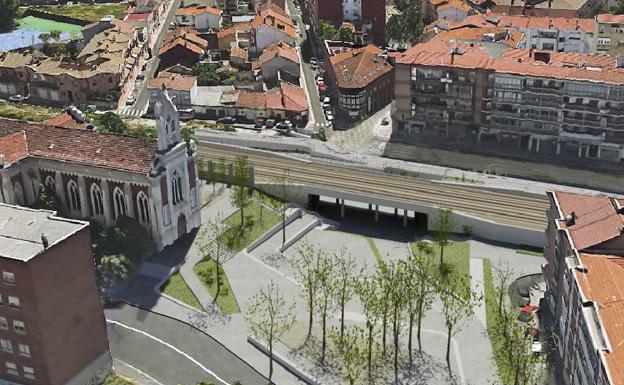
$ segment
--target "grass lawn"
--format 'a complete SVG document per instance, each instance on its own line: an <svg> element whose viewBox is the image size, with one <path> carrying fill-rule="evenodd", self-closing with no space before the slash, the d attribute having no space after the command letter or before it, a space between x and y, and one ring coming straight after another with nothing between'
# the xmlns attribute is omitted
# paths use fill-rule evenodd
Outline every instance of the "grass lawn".
<svg viewBox="0 0 624 385"><path fill-rule="evenodd" d="M534 256L544 256L543 249L534 247L526 246L519 246L517 250L516 248L516 253Z"/></svg>
<svg viewBox="0 0 624 385"><path fill-rule="evenodd" d="M218 239L222 244L227 246L233 252L237 252L243 249L267 231L273 226L281 221L281 217L265 207L265 209L254 202L244 210L245 219L243 227L240 229L240 209L222 222L230 227L224 233L220 235ZM262 210L262 218L259 217Z"/></svg>
<svg viewBox="0 0 624 385"><path fill-rule="evenodd" d="M450 266L453 273L456 274L463 274L470 278L470 244L467 242L450 242L444 249L444 263ZM433 256L436 266L439 266L440 252L440 247L435 243L431 243L433 250ZM412 253L416 255L418 252L416 243L412 243L410 246Z"/></svg>
<svg viewBox="0 0 624 385"><path fill-rule="evenodd" d="M92 22L100 20L103 17L107 15L112 15L119 19L123 19L124 12L128 7L128 5L124 3L105 3L101 4L82 4L53 6L41 6L34 9L44 12L71 17Z"/></svg>
<svg viewBox="0 0 624 385"><path fill-rule="evenodd" d="M179 272L177 272L169 278L164 284L161 288L162 292L187 304L199 310L203 310L203 308L182 277Z"/></svg>
<svg viewBox="0 0 624 385"><path fill-rule="evenodd" d="M138 385L135 381L119 375L111 375L106 378L106 379L103 385Z"/></svg>
<svg viewBox="0 0 624 385"><path fill-rule="evenodd" d="M26 120L38 122L57 116L62 112L58 109L40 106L31 105L23 103L14 103L7 101L0 100L0 116L10 118L21 120Z"/></svg>
<svg viewBox="0 0 624 385"><path fill-rule="evenodd" d="M240 309L225 273L220 266L220 277L222 282L219 295L216 301L217 304L224 314L240 313ZM216 263L211 259L202 261L195 265L193 270L204 285L206 289L213 298L215 297L217 288L216 284L215 275Z"/></svg>
<svg viewBox="0 0 624 385"><path fill-rule="evenodd" d="M373 239L369 237L365 237L366 240L378 264L381 264L383 260L382 256Z"/></svg>

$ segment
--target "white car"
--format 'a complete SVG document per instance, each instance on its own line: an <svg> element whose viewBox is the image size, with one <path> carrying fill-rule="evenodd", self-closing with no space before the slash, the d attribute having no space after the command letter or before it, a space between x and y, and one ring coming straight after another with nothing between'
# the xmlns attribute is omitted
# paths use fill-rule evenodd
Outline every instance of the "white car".
<svg viewBox="0 0 624 385"><path fill-rule="evenodd" d="M136 97L133 95L129 95L126 101L126 104L129 105L133 105L136 101Z"/></svg>
<svg viewBox="0 0 624 385"><path fill-rule="evenodd" d="M329 96L325 96L323 100L323 107L327 109L331 107L331 100Z"/></svg>
<svg viewBox="0 0 624 385"><path fill-rule="evenodd" d="M332 122L333 120L333 115L332 111L329 110L325 112L326 118L327 121Z"/></svg>
<svg viewBox="0 0 624 385"><path fill-rule="evenodd" d="M19 94L15 95L12 95L8 97L9 101L17 103L20 103L27 99L28 98Z"/></svg>
<svg viewBox="0 0 624 385"><path fill-rule="evenodd" d="M320 83L324 83L324 81L323 77L319 76L316 77L316 82L318 86Z"/></svg>

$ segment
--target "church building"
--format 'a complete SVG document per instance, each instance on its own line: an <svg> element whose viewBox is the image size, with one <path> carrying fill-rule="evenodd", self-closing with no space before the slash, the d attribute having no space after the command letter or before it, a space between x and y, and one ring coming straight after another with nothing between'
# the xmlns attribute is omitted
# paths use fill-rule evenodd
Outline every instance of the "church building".
<svg viewBox="0 0 624 385"><path fill-rule="evenodd" d="M162 90L154 103L158 140L118 134L109 134L81 128L65 128L42 124L21 122L0 118L0 202L22 205L31 205L36 199L39 184L44 184L59 197L64 206L66 215L73 218L93 218L105 227L111 226L121 215L134 218L146 227L159 251L200 225L199 183L196 159L196 147L193 141L189 145L182 139L178 113L166 90Z"/></svg>

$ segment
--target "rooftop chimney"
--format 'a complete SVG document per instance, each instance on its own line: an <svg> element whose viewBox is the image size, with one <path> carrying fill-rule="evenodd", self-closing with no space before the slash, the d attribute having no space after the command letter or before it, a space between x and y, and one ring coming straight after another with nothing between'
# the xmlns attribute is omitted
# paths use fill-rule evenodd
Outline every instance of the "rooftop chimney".
<svg viewBox="0 0 624 385"><path fill-rule="evenodd" d="M577 217L574 211L572 211L566 218L566 225L569 226L573 226L575 223L575 219L576 221Z"/></svg>
<svg viewBox="0 0 624 385"><path fill-rule="evenodd" d="M49 245L49 242L47 237L44 233L41 235L41 239L44 249L47 249Z"/></svg>

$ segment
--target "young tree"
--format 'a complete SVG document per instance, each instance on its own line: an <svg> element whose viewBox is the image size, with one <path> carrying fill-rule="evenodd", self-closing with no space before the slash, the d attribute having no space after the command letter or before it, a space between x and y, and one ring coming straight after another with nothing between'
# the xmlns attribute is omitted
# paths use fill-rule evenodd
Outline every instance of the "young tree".
<svg viewBox="0 0 624 385"><path fill-rule="evenodd" d="M508 293L509 287L513 278L515 274L513 270L510 266L507 260L505 262L493 267L498 282L495 287L495 291L497 298L497 307L499 315L502 315L503 308L505 295Z"/></svg>
<svg viewBox="0 0 624 385"><path fill-rule="evenodd" d="M322 334L321 363L325 362L326 344L327 319L333 312L337 304L336 294L337 296L336 273L336 268L334 259L328 255L319 254L317 262L317 276L319 288L319 297L317 303L317 307L321 320Z"/></svg>
<svg viewBox="0 0 624 385"><path fill-rule="evenodd" d="M388 284L389 290L390 304L392 312L392 330L394 350L394 368L395 384L399 384L398 375L398 360L400 347L399 342L404 311L406 303L405 289L406 287L406 279L405 274L407 267L404 261L393 262L388 263L385 277L389 280Z"/></svg>
<svg viewBox="0 0 624 385"><path fill-rule="evenodd" d="M360 378L364 370L363 362L366 354L366 350L363 346L364 342L364 330L356 326L351 326L347 329L339 332L334 331L330 333L330 337L335 347L340 359L345 379L349 385L355 385Z"/></svg>
<svg viewBox="0 0 624 385"><path fill-rule="evenodd" d="M325 258L325 252L322 248L317 249L307 241L303 241L301 245L297 247L297 255L290 261L295 269L295 275L297 280L304 290L304 295L306 302L309 315L308 324L308 330L306 340L310 338L312 330L315 306L315 300L318 296L319 286L317 267L318 262L320 258Z"/></svg>
<svg viewBox="0 0 624 385"><path fill-rule="evenodd" d="M345 322L345 307L347 303L353 296L356 283L362 272L362 268L359 268L356 262L349 252L347 253L346 249L342 248L339 254L334 254L337 269L336 271L338 298L338 305L340 309L340 335L342 336L344 332Z"/></svg>
<svg viewBox="0 0 624 385"><path fill-rule="evenodd" d="M482 298L477 295L471 288L470 278L464 275L458 274L454 274L449 277L447 285L440 290L440 298L443 305L442 309L447 335L446 360L449 371L451 370L450 361L450 351L451 339L465 327L465 326L472 318L474 314L474 307L478 305Z"/></svg>
<svg viewBox="0 0 624 385"><path fill-rule="evenodd" d="M227 168L226 163L224 158L219 158L219 159L215 164L213 161L214 174L215 180L219 180L226 181L227 179Z"/></svg>
<svg viewBox="0 0 624 385"><path fill-rule="evenodd" d="M252 200L251 194L249 192L249 186L251 182L251 174L249 162L246 156L240 155L236 157L236 161L234 165L234 183L235 185L233 193L231 197L231 202L233 206L239 209L240 215L240 223L239 227L241 231L244 224L244 210L251 204Z"/></svg>
<svg viewBox="0 0 624 385"><path fill-rule="evenodd" d="M415 321L417 325L417 336L419 351L422 355L421 328L422 320L425 314L431 309L433 302L433 297L436 291L436 286L431 276L435 269L432 256L434 251L428 242L421 241L417 243L417 254L410 257L408 268L406 272L407 276L405 293L408 304L408 317L409 321L408 338L408 345L410 365L413 365L412 348L412 333Z"/></svg>
<svg viewBox="0 0 624 385"><path fill-rule="evenodd" d="M229 254L223 251L218 238L226 229L226 225L222 221L222 215L220 212L216 217L209 220L200 236L199 249L203 259L212 259L215 263L215 276L216 292L213 301L213 305L216 301L220 294L222 282L221 273L223 269L223 265L227 260Z"/></svg>
<svg viewBox="0 0 624 385"><path fill-rule="evenodd" d="M62 203L58 197L49 187L44 184L40 184L38 189L38 193L35 201L32 206L37 209L42 209L58 211L61 215Z"/></svg>
<svg viewBox="0 0 624 385"><path fill-rule="evenodd" d="M273 348L274 342L278 340L291 328L295 321L294 304L288 305L283 294L272 279L269 284L265 287L250 300L246 317L252 334L256 338L268 344L269 356L270 361L269 366L269 374L268 379L271 380L273 373Z"/></svg>
<svg viewBox="0 0 624 385"><path fill-rule="evenodd" d="M273 181L280 189L282 201L281 215L282 217L282 246L284 246L286 239L286 218L287 198L288 190L292 184L289 174L288 170L284 168L280 176Z"/></svg>
<svg viewBox="0 0 624 385"><path fill-rule="evenodd" d="M378 285L380 293L379 301L377 309L382 322L382 355L385 356L387 352L387 338L388 318L391 306L391 280L390 278L387 264L382 262L383 263L378 264L374 277L376 285Z"/></svg>
<svg viewBox="0 0 624 385"><path fill-rule="evenodd" d="M444 247L448 245L450 241L450 236L454 229L453 212L449 209L445 208L441 208L438 210L438 214L434 224L435 240L440 248L440 266L441 271L443 270L444 260Z"/></svg>
<svg viewBox="0 0 624 385"><path fill-rule="evenodd" d="M380 305L383 294L377 280L372 276L367 276L360 279L357 284L355 290L362 305L362 310L366 320L366 325L368 330L367 341L367 366L369 379L372 378L372 364L373 344L375 333L375 329L374 328L380 317Z"/></svg>

